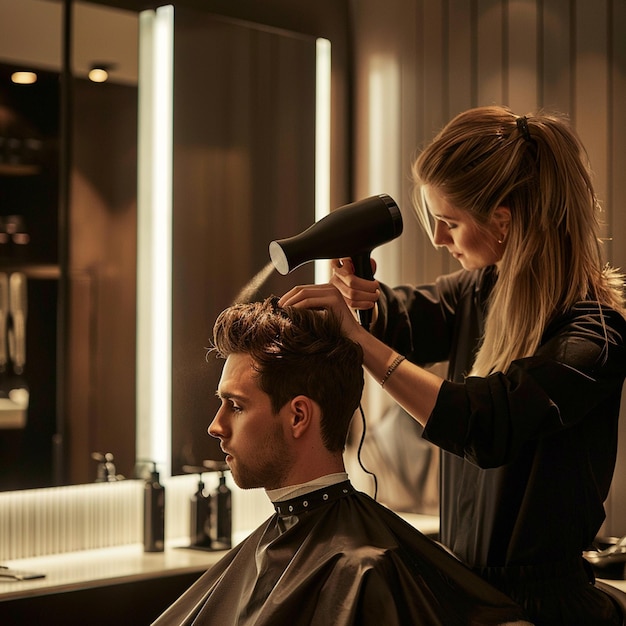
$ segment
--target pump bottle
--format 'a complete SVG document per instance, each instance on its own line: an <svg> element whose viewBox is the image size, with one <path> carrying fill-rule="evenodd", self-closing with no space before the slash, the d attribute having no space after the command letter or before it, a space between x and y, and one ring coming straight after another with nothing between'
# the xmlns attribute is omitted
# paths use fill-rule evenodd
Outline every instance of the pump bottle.
<svg viewBox="0 0 626 626"><path fill-rule="evenodd" d="M232 494L226 483L224 471L220 471L219 485L211 495L211 522L210 526L211 536L211 545L214 550L226 550L231 548L232 544Z"/></svg>
<svg viewBox="0 0 626 626"><path fill-rule="evenodd" d="M159 481L159 474L156 467L156 463L151 461L153 468L144 486L144 552L160 552L164 551L165 543L165 490L163 485Z"/></svg>
<svg viewBox="0 0 626 626"><path fill-rule="evenodd" d="M191 498L190 503L190 543L192 547L198 547L207 548L211 546L210 528L211 496L204 492L205 485L202 479L202 473L199 473L199 479L196 491Z"/></svg>

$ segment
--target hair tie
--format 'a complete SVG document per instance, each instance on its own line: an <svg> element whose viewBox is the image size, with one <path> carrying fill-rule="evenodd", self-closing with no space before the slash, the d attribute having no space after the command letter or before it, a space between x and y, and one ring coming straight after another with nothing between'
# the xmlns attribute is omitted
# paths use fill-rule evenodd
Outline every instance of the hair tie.
<svg viewBox="0 0 626 626"><path fill-rule="evenodd" d="M533 140L532 139L530 133L526 116L521 116L516 119L516 122L518 129L525 141L529 142Z"/></svg>

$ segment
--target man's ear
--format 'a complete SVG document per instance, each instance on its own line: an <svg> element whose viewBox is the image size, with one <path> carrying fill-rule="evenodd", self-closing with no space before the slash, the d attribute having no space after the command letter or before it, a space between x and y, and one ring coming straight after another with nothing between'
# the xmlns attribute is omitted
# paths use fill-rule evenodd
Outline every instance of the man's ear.
<svg viewBox="0 0 626 626"><path fill-rule="evenodd" d="M290 412L290 426L293 437L298 438L302 437L306 431L312 427L313 419L316 408L315 402L307 396L300 395L293 398L289 404Z"/></svg>

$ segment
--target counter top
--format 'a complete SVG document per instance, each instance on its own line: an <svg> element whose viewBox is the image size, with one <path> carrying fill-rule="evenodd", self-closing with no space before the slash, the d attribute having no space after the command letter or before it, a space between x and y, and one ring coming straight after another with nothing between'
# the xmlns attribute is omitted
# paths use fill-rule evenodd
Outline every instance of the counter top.
<svg viewBox="0 0 626 626"><path fill-rule="evenodd" d="M0 602L18 598L85 589L160 577L166 575L202 572L218 561L226 553L222 551L208 551L185 548L174 543L160 553L144 553L142 544L137 544L10 561L1 563L16 570L45 574L45 578L16 581L0 578Z"/></svg>

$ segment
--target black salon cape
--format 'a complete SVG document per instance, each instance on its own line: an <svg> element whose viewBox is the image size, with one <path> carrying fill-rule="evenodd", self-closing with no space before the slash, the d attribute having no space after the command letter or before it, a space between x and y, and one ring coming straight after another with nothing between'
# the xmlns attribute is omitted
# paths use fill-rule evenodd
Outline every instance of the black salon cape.
<svg viewBox="0 0 626 626"><path fill-rule="evenodd" d="M281 503L280 510L208 571L156 621L155 625L276 626L346 626L495 625L522 619L522 611L509 599L486 583L443 549L389 510L366 495L355 491L348 481Z"/></svg>

